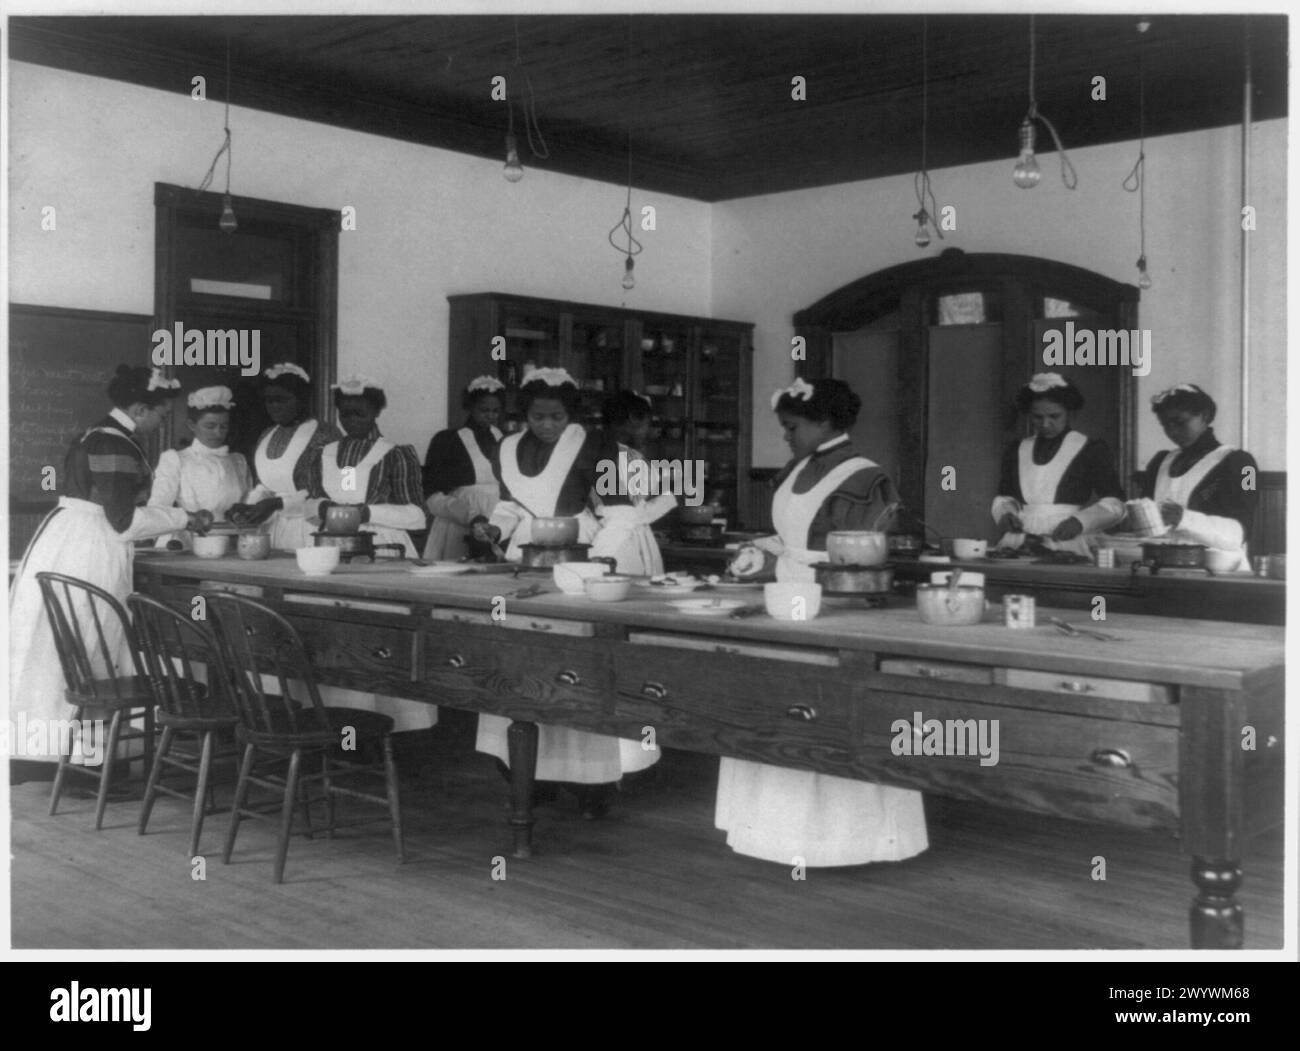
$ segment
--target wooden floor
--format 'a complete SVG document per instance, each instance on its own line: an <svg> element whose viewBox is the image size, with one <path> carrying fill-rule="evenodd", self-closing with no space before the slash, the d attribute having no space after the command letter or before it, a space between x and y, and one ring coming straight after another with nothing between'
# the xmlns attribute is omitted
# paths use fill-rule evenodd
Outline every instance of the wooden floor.
<svg viewBox="0 0 1300 1051"><path fill-rule="evenodd" d="M930 851L904 863L808 871L806 880L793 880L789 868L734 855L711 822L717 759L669 752L655 768L627 780L611 814L601 822L582 821L570 796L537 811L537 856L527 861L509 858L504 785L488 758L473 753L471 718L444 709L442 723L433 733L399 737L409 862L398 867L385 825L358 826L333 840L294 838L282 887L271 883L272 828L257 821L243 825L232 865L219 862L227 815L214 815L204 833L208 878L196 882L186 850L187 804L163 798L146 837L136 835L139 802L111 804L103 833L91 832L92 802L72 802L55 818L46 817L49 784L28 783L12 788L12 941L15 948L194 948L199 949L404 948L1143 949L1187 949L1188 865L1172 836L1076 823L927 796ZM1281 948L1283 838L1280 830L1255 840L1245 860L1246 947ZM1092 879L1095 856L1106 858L1106 880ZM491 878L500 858L505 858L505 880Z"/></svg>

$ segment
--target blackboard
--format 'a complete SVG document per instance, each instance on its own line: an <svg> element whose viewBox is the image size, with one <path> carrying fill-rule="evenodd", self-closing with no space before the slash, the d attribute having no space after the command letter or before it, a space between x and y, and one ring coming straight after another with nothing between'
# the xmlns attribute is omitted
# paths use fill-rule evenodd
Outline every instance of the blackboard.
<svg viewBox="0 0 1300 1051"><path fill-rule="evenodd" d="M42 489L43 468L53 466L58 480L70 442L110 410L106 387L118 364L149 365L153 320L150 316L11 304L9 326L10 434L10 511L35 510L31 505L52 506L60 492Z"/></svg>

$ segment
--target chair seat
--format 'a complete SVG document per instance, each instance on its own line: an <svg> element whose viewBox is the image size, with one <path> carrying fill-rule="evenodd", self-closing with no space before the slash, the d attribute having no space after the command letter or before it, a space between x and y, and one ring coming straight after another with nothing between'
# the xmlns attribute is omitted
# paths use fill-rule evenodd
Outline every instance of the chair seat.
<svg viewBox="0 0 1300 1051"><path fill-rule="evenodd" d="M219 709L204 716L175 714L159 709L156 715L156 723L162 727L169 727L174 730L199 732L218 731L234 727L238 722L238 715L232 710Z"/></svg>
<svg viewBox="0 0 1300 1051"><path fill-rule="evenodd" d="M108 710L153 707L156 702L149 679L142 676L123 676L93 680L85 691L67 687L65 694L67 701L77 707L96 707Z"/></svg>
<svg viewBox="0 0 1300 1051"><path fill-rule="evenodd" d="M296 729L290 725L287 717L276 712L272 730L253 729L241 724L237 729L237 737L241 743L267 747L329 747L340 743L344 728L351 727L355 730L357 741L374 740L392 732L395 724L391 717L372 711L339 707L322 708L329 726L328 730Z"/></svg>

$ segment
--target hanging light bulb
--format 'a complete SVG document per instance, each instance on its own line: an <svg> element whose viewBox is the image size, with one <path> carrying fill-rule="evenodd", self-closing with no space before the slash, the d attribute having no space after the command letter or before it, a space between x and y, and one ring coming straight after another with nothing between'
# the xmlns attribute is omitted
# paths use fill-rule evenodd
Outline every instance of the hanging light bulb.
<svg viewBox="0 0 1300 1051"><path fill-rule="evenodd" d="M1149 274L1147 261L1145 253L1138 258L1136 266L1139 272L1138 286L1143 289L1148 289L1152 287L1152 280Z"/></svg>
<svg viewBox="0 0 1300 1051"><path fill-rule="evenodd" d="M234 233L238 228L238 222L233 208L231 195L228 193L223 196L222 203L222 210L219 222L219 229L225 233Z"/></svg>
<svg viewBox="0 0 1300 1051"><path fill-rule="evenodd" d="M1020 149L1019 159L1013 172L1013 180L1016 186L1023 189L1030 189L1037 185L1041 177L1041 170L1036 160L1034 150L1036 139L1036 130L1027 116L1022 122L1019 133Z"/></svg>
<svg viewBox="0 0 1300 1051"><path fill-rule="evenodd" d="M507 133L506 138L506 160L503 170L503 174L506 180L512 183L516 183L524 177L524 170L519 158L516 138L513 133Z"/></svg>
<svg viewBox="0 0 1300 1051"><path fill-rule="evenodd" d="M917 230L914 239L916 246L923 249L929 246L931 242L931 238L927 228L927 224L929 217L927 212L923 209L916 213L913 217L918 223Z"/></svg>
<svg viewBox="0 0 1300 1051"><path fill-rule="evenodd" d="M624 290L631 290L635 287L634 266L634 261L631 255L627 255L625 262L625 272L621 283Z"/></svg>

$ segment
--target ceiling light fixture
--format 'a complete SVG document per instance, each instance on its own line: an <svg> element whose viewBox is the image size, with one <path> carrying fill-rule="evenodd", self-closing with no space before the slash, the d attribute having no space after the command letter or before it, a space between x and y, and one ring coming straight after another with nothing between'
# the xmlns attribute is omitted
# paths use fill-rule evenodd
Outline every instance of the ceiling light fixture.
<svg viewBox="0 0 1300 1051"><path fill-rule="evenodd" d="M633 257L643 251L643 246L635 237L633 231L633 220L631 211L632 167L631 125L629 119L628 136L628 169L626 202L621 219L609 232L608 238L612 246L621 253L625 254L624 274L621 286L626 290L634 289L635 283ZM615 239L615 235L621 232L626 235L626 247L621 246Z"/></svg>
<svg viewBox="0 0 1300 1051"><path fill-rule="evenodd" d="M935 235L942 240L943 235L934 219L937 208L931 187L927 161L928 121L928 20L923 17L922 57L923 61L923 97L921 139L921 169L914 177L914 188L920 209L911 217L918 223L914 241L918 248L925 249L932 241L927 227L933 226Z"/></svg>
<svg viewBox="0 0 1300 1051"><path fill-rule="evenodd" d="M223 143L215 155L198 189L199 194L206 191L212 180L218 162L224 153L226 157L226 175L225 190L222 200L222 209L218 225L220 230L226 233L234 233L238 228L238 223L233 207L230 191L231 149L232 138L229 123L231 84L230 41L227 37L226 60L227 86L226 90L224 138Z"/></svg>
<svg viewBox="0 0 1300 1051"><path fill-rule="evenodd" d="M1152 285L1145 248L1145 113L1144 46L1143 42L1151 22L1143 21L1136 24L1139 35L1139 150L1138 158L1133 168L1123 181L1122 186L1128 193L1136 192L1139 196L1140 255L1136 263L1139 289L1149 289Z"/></svg>
<svg viewBox="0 0 1300 1051"><path fill-rule="evenodd" d="M542 159L549 158L549 150L545 143L536 115L536 101L531 79L526 70L522 70L526 90L522 106L527 140L532 156ZM508 182L515 183L523 179L524 171L519 156L513 121L513 100L509 84L507 83L508 127L505 139L506 159L502 174ZM521 52L518 21L517 16L514 21L515 41L515 68L521 67Z"/></svg>
<svg viewBox="0 0 1300 1051"><path fill-rule="evenodd" d="M1062 168L1062 180L1067 189L1074 190L1077 186L1077 175L1054 126L1047 117L1038 111L1035 86L1036 58L1035 16L1030 15L1030 28L1029 107L1019 129L1020 154L1013 173L1013 181L1018 188L1031 189L1038 184L1041 174L1035 155L1036 135L1035 121L1041 122L1049 131L1060 155Z"/></svg>

